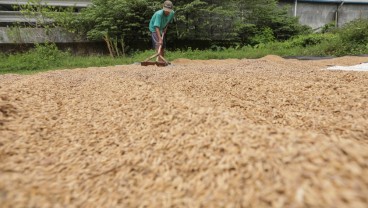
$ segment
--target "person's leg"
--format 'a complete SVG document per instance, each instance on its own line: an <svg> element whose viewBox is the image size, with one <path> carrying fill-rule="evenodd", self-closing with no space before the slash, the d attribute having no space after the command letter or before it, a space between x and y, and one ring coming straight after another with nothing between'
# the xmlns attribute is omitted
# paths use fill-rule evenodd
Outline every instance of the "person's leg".
<svg viewBox="0 0 368 208"><path fill-rule="evenodd" d="M153 47L155 50L157 54L159 51L160 44L159 43L159 38L156 32L153 32L151 36L152 36L152 41ZM162 62L164 61L162 59L158 57L157 61ZM162 47L160 55L162 55L163 48Z"/></svg>
<svg viewBox="0 0 368 208"><path fill-rule="evenodd" d="M151 36L152 38L152 45L153 49L157 50L155 51L158 52L159 46L159 40L158 36L156 32L153 32Z"/></svg>
<svg viewBox="0 0 368 208"><path fill-rule="evenodd" d="M159 38L156 32L153 32L151 36L152 38L152 45L153 47L156 51L156 53L160 52L158 51L160 46L159 42ZM164 50L165 52L166 43L166 39L165 37L163 43L160 54L163 58L165 54ZM161 58L158 58L159 63L160 62L164 62L165 61Z"/></svg>

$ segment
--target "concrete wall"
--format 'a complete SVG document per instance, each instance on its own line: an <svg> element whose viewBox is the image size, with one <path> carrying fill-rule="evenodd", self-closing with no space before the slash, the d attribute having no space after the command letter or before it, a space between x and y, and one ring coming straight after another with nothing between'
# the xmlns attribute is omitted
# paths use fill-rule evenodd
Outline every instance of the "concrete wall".
<svg viewBox="0 0 368 208"><path fill-rule="evenodd" d="M360 18L368 19L368 4L356 4L344 3L339 9L340 3L319 3L301 2L297 3L296 13L299 18L300 23L311 27L314 29L318 29L329 23L333 22L337 23L339 27L353 20ZM294 2L289 2L282 5L288 5L290 9L290 15L295 15L295 6Z"/></svg>
<svg viewBox="0 0 368 208"><path fill-rule="evenodd" d="M23 5L28 3L28 0L0 0L0 50L1 48L1 44L20 44L52 42L62 43L77 42L85 42L85 40L79 38L74 35L63 30L58 28L54 29L47 30L40 28L23 28L9 27L15 23L35 23L37 19L23 16L19 11L12 11L12 5ZM72 6L75 7L82 8L86 7L91 4L92 0L42 0L41 5L55 6L68 7ZM45 21L53 21L49 19L45 19Z"/></svg>
<svg viewBox="0 0 368 208"><path fill-rule="evenodd" d="M91 4L91 0L42 0L40 3L43 5L54 6L58 6L67 7L71 6L76 7L86 7ZM0 5L24 5L28 4L28 0L0 0Z"/></svg>
<svg viewBox="0 0 368 208"><path fill-rule="evenodd" d="M360 18L364 19L368 19L368 4L366 5L353 4L349 5L343 5L339 11L339 26L340 26L355 19L359 19Z"/></svg>
<svg viewBox="0 0 368 208"><path fill-rule="evenodd" d="M300 23L311 27L314 29L322 27L327 24L335 21L335 15L336 7L335 5L327 4L319 4L319 5L307 3L298 3L297 8L297 13L296 13L299 18ZM292 13L294 14L294 6L293 9Z"/></svg>
<svg viewBox="0 0 368 208"><path fill-rule="evenodd" d="M56 42L60 43L75 42L84 42L85 40L77 37L74 35L66 31L59 28L53 28L48 30L40 28L28 28L6 27L0 27L0 44L7 43L33 43Z"/></svg>

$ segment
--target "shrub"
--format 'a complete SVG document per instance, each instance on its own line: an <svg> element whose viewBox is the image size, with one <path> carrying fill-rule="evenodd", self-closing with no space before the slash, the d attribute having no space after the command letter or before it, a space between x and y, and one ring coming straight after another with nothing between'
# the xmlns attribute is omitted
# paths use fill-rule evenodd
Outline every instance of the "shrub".
<svg viewBox="0 0 368 208"><path fill-rule="evenodd" d="M325 25L321 28L321 33L325 33L332 32L335 30L336 30L336 26L335 22L331 22Z"/></svg>
<svg viewBox="0 0 368 208"><path fill-rule="evenodd" d="M348 23L343 27L337 31L337 33L341 38L342 44L341 42L340 47L344 49L342 55L348 55L346 54L353 55L367 53L368 51L368 20L365 20L359 19Z"/></svg>
<svg viewBox="0 0 368 208"><path fill-rule="evenodd" d="M267 27L263 29L263 31L259 34L258 34L251 39L252 41L252 43L259 44L263 43L264 44L275 41L275 39L274 34L272 29L268 27Z"/></svg>
<svg viewBox="0 0 368 208"><path fill-rule="evenodd" d="M368 43L368 20L365 20L359 19L348 23L339 30L338 33L341 37L341 38L344 43L353 44L364 44Z"/></svg>
<svg viewBox="0 0 368 208"><path fill-rule="evenodd" d="M316 34L317 33L313 34L305 35L298 36L292 39L286 43L286 47L288 48L299 47L307 47L317 45L332 38L332 35L322 34Z"/></svg>
<svg viewBox="0 0 368 208"><path fill-rule="evenodd" d="M35 48L23 54L14 54L6 56L0 57L5 60L0 63L1 70L6 71L30 70L38 70L55 68L62 67L65 63L65 59L71 56L69 52L60 51L54 43L50 43L46 44L36 44Z"/></svg>
<svg viewBox="0 0 368 208"><path fill-rule="evenodd" d="M68 52L64 52L58 49L55 43L48 43L44 44L36 44L35 49L29 53L34 53L39 56L42 60L53 61L57 61L62 59L70 55Z"/></svg>

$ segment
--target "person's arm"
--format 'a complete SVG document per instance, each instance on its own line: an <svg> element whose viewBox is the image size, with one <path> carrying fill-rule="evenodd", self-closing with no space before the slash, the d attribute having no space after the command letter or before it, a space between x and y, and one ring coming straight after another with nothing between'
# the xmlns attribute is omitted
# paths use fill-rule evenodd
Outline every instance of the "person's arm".
<svg viewBox="0 0 368 208"><path fill-rule="evenodd" d="M162 45L163 43L162 37L161 34L159 27L155 27L155 29L159 39L159 44Z"/></svg>

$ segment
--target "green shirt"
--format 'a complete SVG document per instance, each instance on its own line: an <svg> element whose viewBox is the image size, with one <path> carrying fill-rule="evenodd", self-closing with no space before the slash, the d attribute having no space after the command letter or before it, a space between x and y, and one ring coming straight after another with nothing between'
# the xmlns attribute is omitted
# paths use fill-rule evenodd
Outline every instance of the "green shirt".
<svg viewBox="0 0 368 208"><path fill-rule="evenodd" d="M162 35L163 30L167 25L168 23L172 21L175 13L174 11L171 11L169 15L167 17L165 14L163 9L156 12L155 13L152 17L150 21L149 28L149 29L151 32L155 32L155 27L159 27L161 33Z"/></svg>

